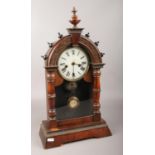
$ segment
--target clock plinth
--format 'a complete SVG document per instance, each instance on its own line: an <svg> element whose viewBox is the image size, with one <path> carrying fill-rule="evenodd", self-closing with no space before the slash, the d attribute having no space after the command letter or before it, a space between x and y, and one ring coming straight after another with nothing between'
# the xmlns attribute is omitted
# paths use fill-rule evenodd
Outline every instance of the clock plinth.
<svg viewBox="0 0 155 155"><path fill-rule="evenodd" d="M90 138L97 138L111 136L111 133L105 121L103 120L96 122L90 123L89 121L82 124L83 125L79 124L78 123L79 120L77 120L77 124L75 120L75 122L69 125L69 126L64 123L61 124L61 121L59 127L48 128L50 123L51 122L45 121L42 122L39 134L42 141L43 147L46 149L58 146L60 146L63 144L75 141L82 140Z"/></svg>
<svg viewBox="0 0 155 155"><path fill-rule="evenodd" d="M47 120L42 121L39 134L44 148L50 148L62 145L69 142L81 140L91 138L95 138L111 136L111 132L106 123L101 117L100 106L101 106L100 101L101 87L100 83L101 69L104 65L102 61L101 54L97 46L97 44L90 40L88 36L81 35L83 28L78 28L77 25L80 21L76 15L76 11L74 7L73 12L72 20L69 22L73 24L73 27L68 29L67 28L69 35L65 36L61 35L61 36L57 42L51 44L51 45L45 56L43 56L45 63L46 92L47 102Z"/></svg>

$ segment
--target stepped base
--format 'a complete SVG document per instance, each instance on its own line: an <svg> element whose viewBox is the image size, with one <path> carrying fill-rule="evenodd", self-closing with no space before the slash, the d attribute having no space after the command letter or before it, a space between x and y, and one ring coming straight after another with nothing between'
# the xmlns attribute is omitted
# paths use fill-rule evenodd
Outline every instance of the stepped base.
<svg viewBox="0 0 155 155"><path fill-rule="evenodd" d="M91 138L95 138L111 136L111 132L108 127L105 121L103 120L99 122L93 122L81 125L77 126L79 127L72 125L68 127L70 128L65 128L64 126L60 126L56 128L52 128L49 130L43 120L40 128L40 132L39 132L42 143L44 148L50 148L60 146L63 144L75 141Z"/></svg>

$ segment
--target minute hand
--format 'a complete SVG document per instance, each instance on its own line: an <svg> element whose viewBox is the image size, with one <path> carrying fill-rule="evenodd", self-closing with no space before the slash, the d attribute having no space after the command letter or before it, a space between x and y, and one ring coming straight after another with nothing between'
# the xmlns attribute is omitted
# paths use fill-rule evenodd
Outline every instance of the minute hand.
<svg viewBox="0 0 155 155"><path fill-rule="evenodd" d="M73 63L76 65L78 65L79 68L80 66L81 68L82 64Z"/></svg>
<svg viewBox="0 0 155 155"><path fill-rule="evenodd" d="M73 79L75 77L74 68L75 63L74 62L72 63L73 69L73 74L72 72Z"/></svg>

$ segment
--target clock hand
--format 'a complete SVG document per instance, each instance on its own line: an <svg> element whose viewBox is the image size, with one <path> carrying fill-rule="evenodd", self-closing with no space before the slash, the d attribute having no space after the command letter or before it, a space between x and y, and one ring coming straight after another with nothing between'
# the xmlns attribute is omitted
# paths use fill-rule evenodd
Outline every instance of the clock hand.
<svg viewBox="0 0 155 155"><path fill-rule="evenodd" d="M78 65L80 68L82 64L78 64L74 62L73 61L72 65Z"/></svg>
<svg viewBox="0 0 155 155"><path fill-rule="evenodd" d="M67 67L69 66L65 65L63 69L62 67L62 71L64 71L65 72Z"/></svg>
<svg viewBox="0 0 155 155"><path fill-rule="evenodd" d="M88 62L84 61L82 62L80 63L82 64L76 64L80 67L86 64Z"/></svg>
<svg viewBox="0 0 155 155"><path fill-rule="evenodd" d="M74 68L75 62L72 62L73 70L72 76L75 77Z"/></svg>
<svg viewBox="0 0 155 155"><path fill-rule="evenodd" d="M72 76L75 77L74 69L74 65L73 67L73 71Z"/></svg>
<svg viewBox="0 0 155 155"><path fill-rule="evenodd" d="M69 66L65 65L64 68L67 68Z"/></svg>

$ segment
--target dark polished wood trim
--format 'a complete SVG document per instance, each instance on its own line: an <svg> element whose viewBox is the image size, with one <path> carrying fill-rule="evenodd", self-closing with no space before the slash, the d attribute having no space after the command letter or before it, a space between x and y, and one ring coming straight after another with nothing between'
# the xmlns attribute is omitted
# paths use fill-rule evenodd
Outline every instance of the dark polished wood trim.
<svg viewBox="0 0 155 155"><path fill-rule="evenodd" d="M46 67L55 66L57 65L57 61L61 53L68 47L72 45L72 40L70 35L68 36L66 36L59 40L53 47L53 49L52 47L48 53L50 55L46 56L49 58L45 61ZM98 49L93 42L89 39L83 36L81 36L79 42L79 46L81 45L85 48L87 49L88 54L90 57L91 58L91 62L95 64L102 64L102 59L100 55L100 53Z"/></svg>
<svg viewBox="0 0 155 155"><path fill-rule="evenodd" d="M52 131L46 128L46 125L42 124L41 125L40 131L39 134L42 141L43 147L46 149L58 146L62 146L61 145L66 143L75 141L80 140L91 138L97 138L102 137L111 136L111 132L108 127L104 120L99 122L90 124L90 123L84 126L85 125L78 126L80 127L74 126L74 125L67 128L64 128L64 126L59 127L59 130L54 130Z"/></svg>

